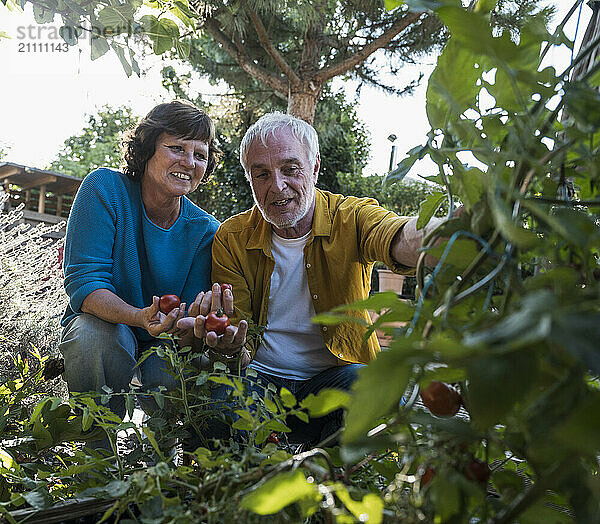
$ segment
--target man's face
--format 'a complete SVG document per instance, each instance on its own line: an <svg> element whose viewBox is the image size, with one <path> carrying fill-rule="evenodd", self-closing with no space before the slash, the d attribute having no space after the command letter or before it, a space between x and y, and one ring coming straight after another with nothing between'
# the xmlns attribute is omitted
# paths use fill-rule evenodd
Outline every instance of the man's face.
<svg viewBox="0 0 600 524"><path fill-rule="evenodd" d="M311 163L305 146L295 138L289 129L283 128L278 130L266 140L266 145L259 139L254 140L248 149L247 162L252 190L255 201L266 221L272 224L279 235L290 238L301 236L309 231L312 224L314 208L315 185L317 180L319 165L319 158Z"/></svg>

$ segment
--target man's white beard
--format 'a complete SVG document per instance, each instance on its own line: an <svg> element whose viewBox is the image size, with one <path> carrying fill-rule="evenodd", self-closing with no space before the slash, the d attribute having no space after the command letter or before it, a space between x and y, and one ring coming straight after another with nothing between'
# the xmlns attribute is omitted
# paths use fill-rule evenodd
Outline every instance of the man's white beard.
<svg viewBox="0 0 600 524"><path fill-rule="evenodd" d="M252 189L253 198L255 203L259 209L264 219L279 229L283 229L293 227L303 218L305 217L311 208L315 198L315 189L313 185L312 199L308 197L296 214L283 220L276 220L280 217L270 217L262 206L258 202L254 193L254 190Z"/></svg>

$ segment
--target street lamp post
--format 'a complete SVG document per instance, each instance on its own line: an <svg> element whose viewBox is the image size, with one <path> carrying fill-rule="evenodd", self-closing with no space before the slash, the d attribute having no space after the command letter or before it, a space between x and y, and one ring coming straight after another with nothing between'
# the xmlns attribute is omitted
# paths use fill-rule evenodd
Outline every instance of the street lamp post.
<svg viewBox="0 0 600 524"><path fill-rule="evenodd" d="M394 143L398 137L394 134L390 134L387 138L392 143L390 156L389 167L388 172L390 172L394 169L396 152L396 147Z"/></svg>

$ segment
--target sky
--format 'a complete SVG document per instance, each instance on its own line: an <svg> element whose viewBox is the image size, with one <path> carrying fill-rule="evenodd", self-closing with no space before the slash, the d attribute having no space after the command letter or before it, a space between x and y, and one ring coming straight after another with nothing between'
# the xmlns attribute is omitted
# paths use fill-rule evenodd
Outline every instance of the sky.
<svg viewBox="0 0 600 524"><path fill-rule="evenodd" d="M0 38L0 68L3 80L0 85L0 147L8 151L8 155L2 160L40 168L47 167L68 137L79 133L86 124L87 116L107 104L112 106L127 105L138 115L145 115L155 104L171 99L160 83L160 69L170 63L152 54L139 59L141 68L146 71L142 77L126 76L114 52L110 52L92 63L89 57L89 41L85 39L65 52L56 31L60 24L39 25L35 23L29 3L23 13L10 12L0 3L0 35L3 31L12 38ZM413 146L423 143L429 128L425 113L426 80L435 66L435 57L428 57L418 66L411 66L391 80L398 87L402 87L421 72L426 76L411 96L400 97L388 95L377 89L363 87L356 103L357 116L364 122L371 136L371 157L364 174L387 172L392 146L387 136L396 135L397 161ZM564 47L552 50L547 60L559 69L569 64L570 51ZM211 86L199 78L193 85L200 92L213 95L226 92L226 86ZM554 22L559 23L574 2L570 0L548 1L559 8ZM338 81L335 86L345 89L348 100L355 100L356 83ZM583 36L591 10L586 5L582 8L579 37ZM575 35L576 15L567 26L566 32L571 38ZM417 171L427 171L431 168L425 161Z"/></svg>

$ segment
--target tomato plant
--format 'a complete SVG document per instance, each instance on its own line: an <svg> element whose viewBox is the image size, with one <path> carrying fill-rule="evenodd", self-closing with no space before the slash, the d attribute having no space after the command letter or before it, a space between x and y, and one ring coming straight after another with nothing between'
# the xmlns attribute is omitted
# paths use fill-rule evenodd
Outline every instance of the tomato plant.
<svg viewBox="0 0 600 524"><path fill-rule="evenodd" d="M220 309L215 312L212 312L207 315L205 322L205 330L208 332L212 331L219 335L223 335L230 324L228 316L224 314L223 310Z"/></svg>
<svg viewBox="0 0 600 524"><path fill-rule="evenodd" d="M160 296L159 306L161 311L166 314L170 313L174 309L180 306L181 302L178 296L173 294L168 294Z"/></svg>

